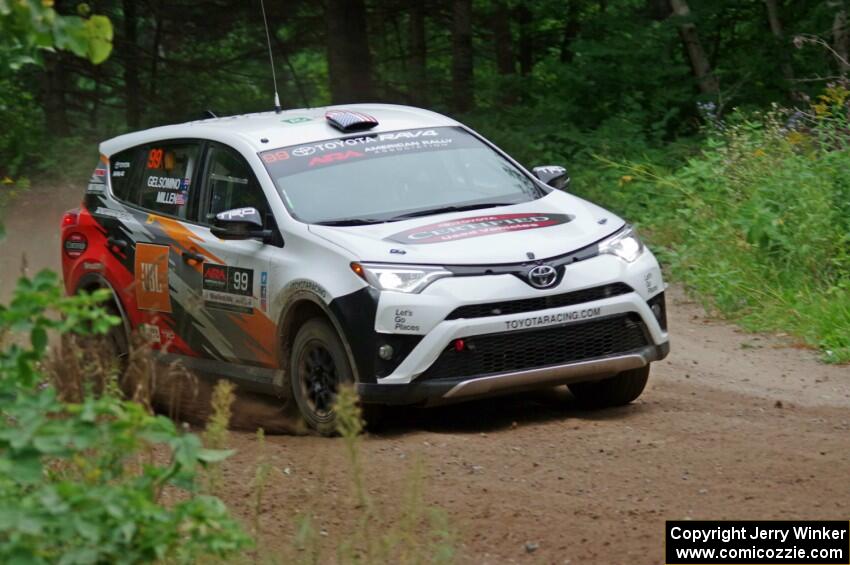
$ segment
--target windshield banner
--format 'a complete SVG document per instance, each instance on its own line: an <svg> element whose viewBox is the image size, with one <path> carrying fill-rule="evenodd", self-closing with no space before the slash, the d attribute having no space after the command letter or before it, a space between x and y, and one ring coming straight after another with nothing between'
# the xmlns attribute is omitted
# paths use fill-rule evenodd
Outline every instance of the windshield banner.
<svg viewBox="0 0 850 565"><path fill-rule="evenodd" d="M407 130L392 132L365 134L298 145L266 151L258 154L266 166L273 170L273 175L279 177L364 159L435 150L456 149L468 147L481 147L480 141L460 128L454 127L439 127Z"/></svg>

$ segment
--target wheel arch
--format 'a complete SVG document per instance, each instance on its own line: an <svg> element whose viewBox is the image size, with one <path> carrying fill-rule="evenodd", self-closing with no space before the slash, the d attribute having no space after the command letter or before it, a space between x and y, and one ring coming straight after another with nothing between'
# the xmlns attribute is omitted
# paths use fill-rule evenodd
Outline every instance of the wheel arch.
<svg viewBox="0 0 850 565"><path fill-rule="evenodd" d="M282 370L288 377L292 346L299 328L308 320L314 318L322 318L328 321L336 332L343 345L356 382L360 382L360 377L357 363L347 336L340 322L322 298L310 291L299 291L289 297L281 313L278 329L277 342L280 353L280 362Z"/></svg>
<svg viewBox="0 0 850 565"><path fill-rule="evenodd" d="M81 292L92 292L99 289L109 289L121 320L127 342L128 344L132 330L128 314L119 294L111 283L101 273L87 273L80 278L75 289L74 294L78 294Z"/></svg>

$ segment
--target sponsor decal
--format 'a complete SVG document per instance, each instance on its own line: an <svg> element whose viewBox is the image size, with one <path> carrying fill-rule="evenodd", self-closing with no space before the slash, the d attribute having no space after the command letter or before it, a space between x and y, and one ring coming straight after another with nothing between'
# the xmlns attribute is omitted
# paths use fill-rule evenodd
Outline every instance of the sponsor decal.
<svg viewBox="0 0 850 565"><path fill-rule="evenodd" d="M103 263L97 262L83 262L82 266L84 270L96 271L100 271L104 269Z"/></svg>
<svg viewBox="0 0 850 565"><path fill-rule="evenodd" d="M248 314L253 313L254 304L253 289L253 270L249 269L216 264L205 263L203 269L203 283L202 281L204 304L208 307Z"/></svg>
<svg viewBox="0 0 850 565"><path fill-rule="evenodd" d="M351 158L364 157L363 153L356 151L351 150L343 152L336 152L314 157L310 160L309 165L311 167L321 164L326 164L338 161L343 161Z"/></svg>
<svg viewBox="0 0 850 565"><path fill-rule="evenodd" d="M176 335L174 331L169 328L166 328L162 330L162 335L165 339L166 344L167 343L171 343L176 339Z"/></svg>
<svg viewBox="0 0 850 565"><path fill-rule="evenodd" d="M95 215L99 215L103 216L110 217L121 220L128 220L132 217L128 213L104 207L99 207L94 211Z"/></svg>
<svg viewBox="0 0 850 565"><path fill-rule="evenodd" d="M412 324L409 319L415 314L412 310L404 308L396 308L394 314L394 328L396 331L409 332L418 332L422 330L419 325Z"/></svg>
<svg viewBox="0 0 850 565"><path fill-rule="evenodd" d="M170 177L150 176L147 181L147 187L155 189L177 190L181 189L182 179Z"/></svg>
<svg viewBox="0 0 850 565"><path fill-rule="evenodd" d="M322 287L322 286L311 280L305 279L298 279L291 282L285 286L284 291L287 293L293 293L299 291L308 291L321 297L325 302L330 302L331 296L329 292Z"/></svg>
<svg viewBox="0 0 850 565"><path fill-rule="evenodd" d="M149 343L161 343L161 334L160 329L157 325L145 323L139 325L139 332L142 337Z"/></svg>
<svg viewBox="0 0 850 565"><path fill-rule="evenodd" d="M644 276L647 293L651 295L656 293L659 289L659 286L655 279L655 271L650 271Z"/></svg>
<svg viewBox="0 0 850 565"><path fill-rule="evenodd" d="M294 125L301 124L313 121L313 119L308 117L300 116L296 116L294 117L286 118L279 120L283 123Z"/></svg>
<svg viewBox="0 0 850 565"><path fill-rule="evenodd" d="M392 153L405 152L415 150L420 150L426 148L435 149L447 147L454 142L449 138L442 138L438 139L417 141L409 141L365 147L365 152L377 155Z"/></svg>
<svg viewBox="0 0 850 565"><path fill-rule="evenodd" d="M315 153L316 151L315 147L303 146L304 147L299 147L291 151L293 156L302 157L311 155Z"/></svg>
<svg viewBox="0 0 850 565"><path fill-rule="evenodd" d="M105 184L95 183L89 183L87 186L86 192L90 194L105 194Z"/></svg>
<svg viewBox="0 0 850 565"><path fill-rule="evenodd" d="M524 329L557 324L561 324L569 322L597 317L601 314L601 307L583 309L565 312L557 312L505 321L505 329L509 330Z"/></svg>
<svg viewBox="0 0 850 565"><path fill-rule="evenodd" d="M87 239L83 234L77 233L71 233L65 240L63 245L66 255L71 258L78 258L87 250Z"/></svg>
<svg viewBox="0 0 850 565"><path fill-rule="evenodd" d="M564 224L572 220L573 216L562 214L534 213L534 212L469 217L427 225L397 233L386 239L407 244L429 244L485 236L500 233L543 228Z"/></svg>
<svg viewBox="0 0 850 565"><path fill-rule="evenodd" d="M228 210L221 212L216 215L217 218L224 221L240 219L250 219L255 217L259 223L259 213L254 207L244 207L242 208Z"/></svg>
<svg viewBox="0 0 850 565"><path fill-rule="evenodd" d="M266 271L262 271L260 278L260 308L263 312L267 312L268 308L268 274Z"/></svg>
<svg viewBox="0 0 850 565"><path fill-rule="evenodd" d="M130 168L130 162L121 161L117 161L112 164L112 168L115 170L127 169Z"/></svg>
<svg viewBox="0 0 850 565"><path fill-rule="evenodd" d="M135 284L137 305L138 309L171 313L171 308L168 282L169 260L169 247L161 245L138 243L135 250Z"/></svg>
<svg viewBox="0 0 850 565"><path fill-rule="evenodd" d="M292 150L291 154L296 157L305 157L328 151L337 151L348 148L366 146L365 151L369 151L372 145L390 141L397 141L412 140L423 138L437 137L441 134L436 130L430 129L428 130L413 130L356 136L326 141L297 147ZM263 153L266 155L275 151ZM416 141L413 145L420 145Z"/></svg>
<svg viewBox="0 0 850 565"><path fill-rule="evenodd" d="M224 291L227 287L227 283L228 279L227 274L227 267L223 265L211 264L204 264L203 273L203 289L219 290Z"/></svg>
<svg viewBox="0 0 850 565"><path fill-rule="evenodd" d="M124 177L126 172L127 171L121 170L115 170L113 171L112 172L112 176L113 178L117 178Z"/></svg>

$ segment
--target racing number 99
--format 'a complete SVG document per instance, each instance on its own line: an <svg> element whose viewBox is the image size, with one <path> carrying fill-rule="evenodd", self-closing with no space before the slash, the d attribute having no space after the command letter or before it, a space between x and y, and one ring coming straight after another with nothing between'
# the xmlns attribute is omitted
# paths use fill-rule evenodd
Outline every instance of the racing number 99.
<svg viewBox="0 0 850 565"><path fill-rule="evenodd" d="M233 275L233 285L236 290L243 291L247 291L248 287L249 279L248 272L244 271L238 271L234 270Z"/></svg>
<svg viewBox="0 0 850 565"><path fill-rule="evenodd" d="M149 151L147 166L148 169L160 169L162 164L164 150L155 148Z"/></svg>

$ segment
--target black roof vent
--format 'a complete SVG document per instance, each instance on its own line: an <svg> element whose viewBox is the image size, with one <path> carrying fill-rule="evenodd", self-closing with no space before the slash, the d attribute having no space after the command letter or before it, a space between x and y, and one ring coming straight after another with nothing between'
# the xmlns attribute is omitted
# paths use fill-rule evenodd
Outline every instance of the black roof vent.
<svg viewBox="0 0 850 565"><path fill-rule="evenodd" d="M368 130L376 127L379 123L376 118L363 113L346 110L330 110L326 112L325 117L329 124L335 128L343 132L352 132Z"/></svg>

